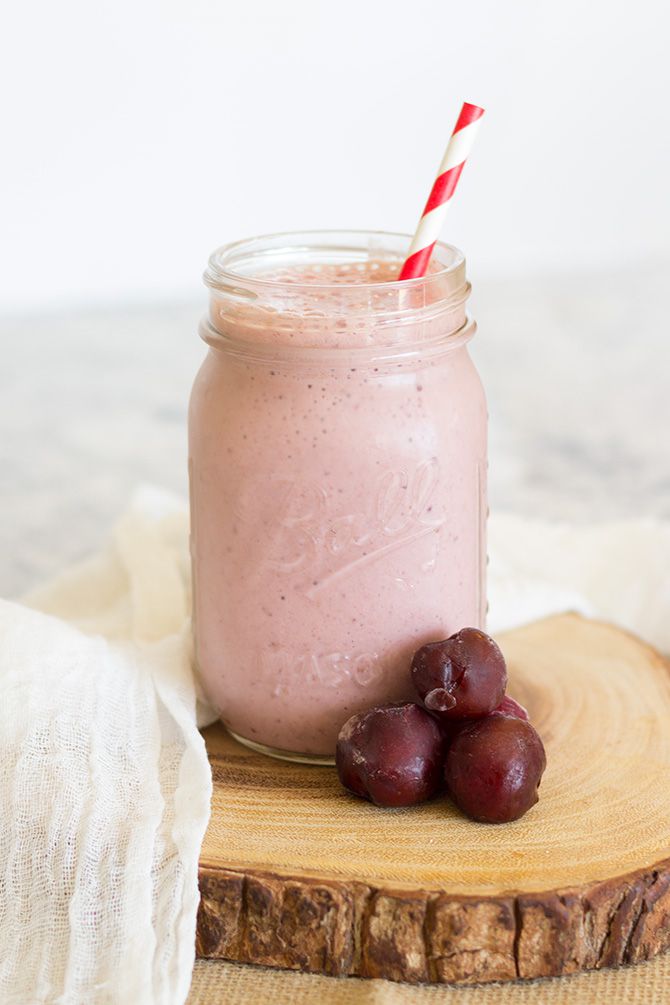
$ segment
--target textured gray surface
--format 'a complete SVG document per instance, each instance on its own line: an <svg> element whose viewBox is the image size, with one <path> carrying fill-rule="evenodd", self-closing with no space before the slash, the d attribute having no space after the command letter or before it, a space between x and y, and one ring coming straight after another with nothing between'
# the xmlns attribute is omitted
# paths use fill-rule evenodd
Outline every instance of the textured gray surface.
<svg viewBox="0 0 670 1005"><path fill-rule="evenodd" d="M540 282L481 282L471 305L480 327L472 349L489 394L491 507L535 516L582 521L647 514L670 518L670 353L663 270L580 278L552 277ZM195 331L205 300L199 305L103 311L36 318L7 318L0 320L0 595L14 596L96 547L137 483L152 482L186 495L185 426L188 391L204 349Z"/></svg>

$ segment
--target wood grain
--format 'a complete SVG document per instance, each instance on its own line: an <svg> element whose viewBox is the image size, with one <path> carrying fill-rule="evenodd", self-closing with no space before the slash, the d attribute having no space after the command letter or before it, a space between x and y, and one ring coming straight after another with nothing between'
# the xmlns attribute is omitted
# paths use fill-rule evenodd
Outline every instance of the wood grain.
<svg viewBox="0 0 670 1005"><path fill-rule="evenodd" d="M538 803L522 820L496 827L472 823L444 799L406 810L382 810L344 794L332 769L275 762L240 747L218 726L205 731L214 779L213 814L201 854L197 955L338 975L352 974L397 980L470 983L564 974L643 960L670 946L670 676L665 660L639 640L611 626L565 614L501 636L510 671L510 693L527 705L547 748L548 764Z"/></svg>

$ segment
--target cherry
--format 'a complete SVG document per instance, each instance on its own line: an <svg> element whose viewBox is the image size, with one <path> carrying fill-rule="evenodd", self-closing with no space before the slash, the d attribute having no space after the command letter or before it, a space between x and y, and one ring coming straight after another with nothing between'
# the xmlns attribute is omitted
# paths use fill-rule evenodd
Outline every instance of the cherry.
<svg viewBox="0 0 670 1005"><path fill-rule="evenodd" d="M463 725L453 736L446 758L445 779L449 793L458 807L474 820L491 823L508 822L519 818L538 801L538 787L546 765L546 757L542 741L530 722L518 717L497 713Z"/></svg>
<svg viewBox="0 0 670 1005"><path fill-rule="evenodd" d="M503 701L507 679L505 660L498 646L488 635L474 628L465 628L445 640L427 644L417 651L412 659L411 672L414 685L425 708L442 720L452 720L482 716L494 710Z"/></svg>
<svg viewBox="0 0 670 1005"><path fill-rule="evenodd" d="M505 715L529 721L529 715L527 709L510 696L505 695L501 703L489 714Z"/></svg>
<svg viewBox="0 0 670 1005"><path fill-rule="evenodd" d="M435 796L442 786L445 744L440 728L433 718L416 703L405 703L374 708L354 715L345 723L340 732L336 749L336 764L341 783L352 793L384 807L410 806Z"/></svg>

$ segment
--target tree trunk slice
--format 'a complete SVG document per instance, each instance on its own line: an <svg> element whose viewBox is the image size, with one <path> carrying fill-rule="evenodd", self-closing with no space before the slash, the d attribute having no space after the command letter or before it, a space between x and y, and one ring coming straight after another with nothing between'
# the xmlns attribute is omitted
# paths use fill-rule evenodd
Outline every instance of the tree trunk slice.
<svg viewBox="0 0 670 1005"><path fill-rule="evenodd" d="M197 955L335 975L355 975L395 980L470 983L540 977L637 962L670 947L670 677L668 665L654 650L617 628L570 615L547 619L500 637L510 670L510 693L527 706L547 749L548 764L537 805L520 821L498 827L469 822L444 798L412 809L383 810L349 796L340 788L334 769L281 763L249 752L216 726L204 731L214 776L212 817L201 852Z"/></svg>

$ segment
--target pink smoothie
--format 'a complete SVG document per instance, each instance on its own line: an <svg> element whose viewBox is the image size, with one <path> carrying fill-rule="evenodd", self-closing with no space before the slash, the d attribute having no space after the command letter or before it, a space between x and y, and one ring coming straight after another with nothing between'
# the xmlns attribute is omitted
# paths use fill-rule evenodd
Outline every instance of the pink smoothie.
<svg viewBox="0 0 670 1005"><path fill-rule="evenodd" d="M313 312L259 313L253 303L224 308L215 290L204 333L211 347L194 384L190 410L191 539L194 579L194 623L197 663L204 687L228 728L240 737L271 748L308 755L333 755L339 728L351 714L372 705L411 697L408 669L415 648L469 626L484 627L486 408L481 384L465 345L473 326L447 312L434 320L389 330L357 307L352 320L347 319L351 284L379 283L396 277L398 262L372 261L363 265L330 265L268 273L263 278L286 285L313 286Z"/></svg>

